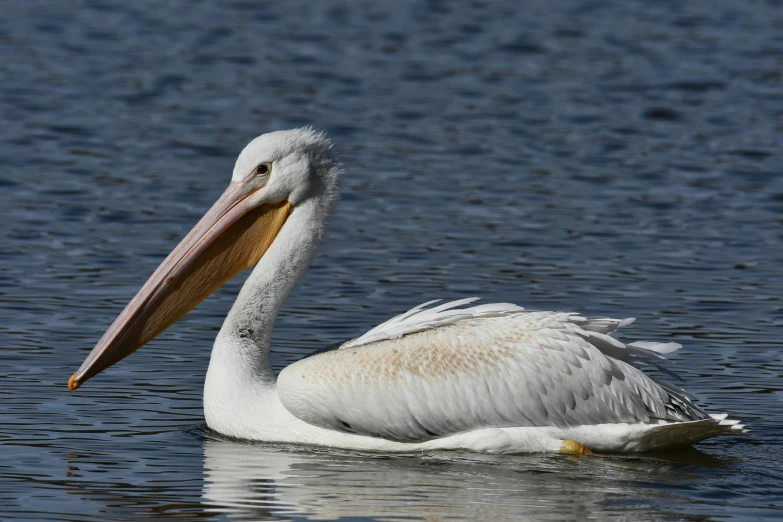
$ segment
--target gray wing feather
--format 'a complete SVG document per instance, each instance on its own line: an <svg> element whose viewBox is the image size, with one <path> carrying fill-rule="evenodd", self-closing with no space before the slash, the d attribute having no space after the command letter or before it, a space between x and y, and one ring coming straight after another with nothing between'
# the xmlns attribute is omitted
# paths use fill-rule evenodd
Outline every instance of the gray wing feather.
<svg viewBox="0 0 783 522"><path fill-rule="evenodd" d="M689 396L674 385L648 377L638 369L654 360L659 364L670 345L646 344L624 344L608 335L628 322L602 318L586 318L573 314L515 310L504 313L456 320L439 327L416 331L396 339L387 339L342 348L303 359L285 369L278 378L278 392L285 407L303 421L327 428L406 442L420 441L486 427L556 426L561 427L613 423L651 423L709 418L704 412L692 404Z"/></svg>

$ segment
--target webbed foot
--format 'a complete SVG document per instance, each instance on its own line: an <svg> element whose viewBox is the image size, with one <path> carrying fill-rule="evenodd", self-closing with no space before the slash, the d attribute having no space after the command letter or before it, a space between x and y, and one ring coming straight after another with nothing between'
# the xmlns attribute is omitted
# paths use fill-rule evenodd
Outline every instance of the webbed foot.
<svg viewBox="0 0 783 522"><path fill-rule="evenodd" d="M573 455L588 455L594 453L580 443L574 440L565 440L562 444L559 451L561 453Z"/></svg>

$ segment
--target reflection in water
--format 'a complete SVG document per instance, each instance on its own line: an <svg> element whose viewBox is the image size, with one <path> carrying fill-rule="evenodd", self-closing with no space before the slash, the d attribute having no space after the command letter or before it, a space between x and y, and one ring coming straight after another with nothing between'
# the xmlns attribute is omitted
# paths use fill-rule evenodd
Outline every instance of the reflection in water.
<svg viewBox="0 0 783 522"><path fill-rule="evenodd" d="M696 450L671 456L670 460L627 457L568 457L557 455L494 456L445 452L432 455L391 456L363 454L312 448L308 449L209 439L204 444L205 481L203 495L208 511L228 514L243 519L264 519L295 514L314 519L365 516L387 519L468 520L519 520L521 515L540 518L580 519L602 513L608 515L634 498L658 496L698 479L698 470L693 463L721 466L720 462Z"/></svg>
<svg viewBox="0 0 783 522"><path fill-rule="evenodd" d="M64 483L66 495L60 499L48 497L20 501L17 514L25 512L23 506L34 500L38 515L47 514L47 518L133 520L150 517L217 519L228 517L248 520L333 519L343 517L363 517L387 520L518 520L523 516L539 519L628 518L681 518L683 513L708 516L725 512L717 500L732 494L735 501L739 488L705 487L705 482L721 483L724 477L734 477L744 472L743 463L734 458L718 457L696 450L650 456L486 455L446 451L433 454L385 455L287 445L270 445L227 440L208 432L202 424L153 437L142 443L101 444L98 440L85 446L84 453L50 454L48 460L59 463L58 477L37 477L34 489L30 484L7 492L24 500L29 490L49 491ZM767 491L745 488L742 494L766 496ZM697 489L702 500L697 509L689 508ZM735 504L735 513L748 508ZM0 473L4 464L0 454Z"/></svg>

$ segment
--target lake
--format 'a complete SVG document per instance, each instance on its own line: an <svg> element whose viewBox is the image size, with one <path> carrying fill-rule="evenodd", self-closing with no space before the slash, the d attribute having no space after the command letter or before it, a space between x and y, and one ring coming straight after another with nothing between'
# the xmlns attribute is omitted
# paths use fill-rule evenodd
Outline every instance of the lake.
<svg viewBox="0 0 783 522"><path fill-rule="evenodd" d="M783 519L783 7L779 1L611 2L596 1L398 2L59 2L5 1L0 19L0 210L0 511L6 520L137 520L145 518L273 520L542 520L587 519L742 520ZM70 394L66 381L139 287L228 184L237 153L261 132L307 125L327 131L346 170L338 210L309 272L287 301L274 329L272 363L278 370L316 349L357 335L427 299L479 296L487 302L513 302L528 308L638 318L619 338L681 343L674 366L705 410L743 420L750 434L712 439L686 451L624 456L486 455L457 452L387 455L227 440L205 428L201 396L211 345L245 275L228 284L158 339Z"/></svg>

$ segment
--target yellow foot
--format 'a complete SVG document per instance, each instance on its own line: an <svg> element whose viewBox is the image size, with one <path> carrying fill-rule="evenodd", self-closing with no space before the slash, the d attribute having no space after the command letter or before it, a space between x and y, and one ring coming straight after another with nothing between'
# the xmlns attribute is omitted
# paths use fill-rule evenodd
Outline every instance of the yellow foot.
<svg viewBox="0 0 783 522"><path fill-rule="evenodd" d="M590 450L580 443L574 440L565 440L562 444L560 449L560 453L568 454L573 455L588 455L593 453Z"/></svg>

